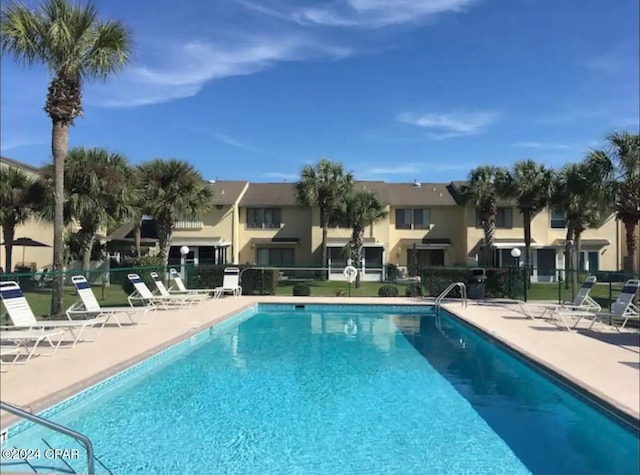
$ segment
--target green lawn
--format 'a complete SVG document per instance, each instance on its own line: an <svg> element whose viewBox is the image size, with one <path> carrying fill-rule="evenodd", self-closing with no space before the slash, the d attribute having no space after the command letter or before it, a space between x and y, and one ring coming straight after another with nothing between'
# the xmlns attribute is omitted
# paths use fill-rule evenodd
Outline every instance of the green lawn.
<svg viewBox="0 0 640 475"><path fill-rule="evenodd" d="M101 286L93 286L93 291L100 305L107 307L128 305L127 296L120 285L112 285L104 289L104 299ZM48 316L50 311L51 295L51 289L35 289L24 292L26 298L29 303L34 314L38 317ZM64 287L64 308L66 309L79 299L75 293L75 287ZM2 308L4 314L4 306Z"/></svg>
<svg viewBox="0 0 640 475"><path fill-rule="evenodd" d="M571 288L565 289L565 283L534 283L528 291L527 296L527 300L538 300L569 301L573 300L573 294ZM601 305L603 309L609 309L609 303L615 301L623 286L623 283L612 283L610 288L610 283L603 283L594 285L589 295ZM575 289L576 293L580 290L581 282Z"/></svg>
<svg viewBox="0 0 640 475"><path fill-rule="evenodd" d="M564 284L552 283L554 284L534 283L528 291L527 300L545 300L558 301L559 295L561 301L573 300L571 289L565 289ZM310 287L312 296L336 296L338 291L342 290L348 296L348 283L339 281L307 281L303 282ZM387 284L376 282L363 282L357 290L353 284L351 290L351 296L360 296L377 297L379 287ZM608 309L609 305L609 284L596 284L592 289L590 294L603 308ZM277 291L277 295L293 296L293 286L300 282L292 281L280 281ZM612 300L616 298L622 287L623 283L614 283L611 288ZM398 289L400 297L405 295L405 285L395 285Z"/></svg>
<svg viewBox="0 0 640 475"><path fill-rule="evenodd" d="M528 300L546 300L557 301L560 288L560 296L562 301L572 300L571 289L565 289L563 284L548 284L534 283L528 291ZM128 305L127 296L120 285L111 285L103 290L101 286L93 286L93 290L101 306L117 306ZM349 295L349 283L338 281L307 281L306 284L310 287L312 296L337 296L339 291L343 291L345 296ZM49 315L50 305L50 289L35 289L24 292L26 297L35 315L40 317ZM596 284L592 289L590 295L605 309L609 309L609 293L614 301L622 287L622 283L613 283L610 290L609 284ZM358 289L352 283L351 290L351 297L377 297L379 287L387 284L376 282L363 282ZM293 296L293 286L300 282L290 281L281 281L277 289L277 295ZM74 287L65 287L64 305L66 309L78 299ZM406 285L395 285L398 289L398 296L405 296Z"/></svg>

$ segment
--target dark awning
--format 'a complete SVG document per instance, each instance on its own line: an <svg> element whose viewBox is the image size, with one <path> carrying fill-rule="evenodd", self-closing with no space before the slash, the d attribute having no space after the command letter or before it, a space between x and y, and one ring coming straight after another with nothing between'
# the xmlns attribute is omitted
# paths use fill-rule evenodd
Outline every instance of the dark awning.
<svg viewBox="0 0 640 475"><path fill-rule="evenodd" d="M299 244L301 238L293 237L275 237L271 238L252 238L251 241L253 244L264 245L283 245L287 244L290 245L295 244Z"/></svg>

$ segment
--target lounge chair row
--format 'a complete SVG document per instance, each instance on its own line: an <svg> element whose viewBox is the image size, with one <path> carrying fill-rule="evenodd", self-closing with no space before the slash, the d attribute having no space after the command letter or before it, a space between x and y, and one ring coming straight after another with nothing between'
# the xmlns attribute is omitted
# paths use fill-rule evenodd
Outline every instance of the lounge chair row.
<svg viewBox="0 0 640 475"><path fill-rule="evenodd" d="M48 353L37 352L42 356L55 354L66 334L70 333L73 340L70 347L74 347L79 341L95 341L101 334L107 322L113 318L118 327L122 327L119 317L125 317L131 325L145 323L154 310L182 308L202 302L208 298L218 298L226 292L238 297L242 292L239 283L240 272L238 268L233 267L225 269L223 285L213 289L187 289L176 271L171 268L170 275L173 284L170 288L166 287L157 273L151 273L156 289L152 292L138 274L129 274L128 278L134 286L134 292L128 297L129 307L101 307L85 277L80 275L71 278L80 299L66 310L66 320L52 320L38 321L35 316L18 283L13 281L0 282L0 297L7 311L13 325L0 327L0 365L8 371L15 363L27 363L44 342L52 349ZM98 329L93 339L83 339L86 329ZM12 357L8 363L4 362L5 357Z"/></svg>
<svg viewBox="0 0 640 475"><path fill-rule="evenodd" d="M597 280L595 276L588 276L573 302L565 302L559 305L528 304L523 302L519 302L522 313L532 319L543 318L570 331L575 331L581 320L586 319L591 319L590 329L598 322L600 325L614 323L614 328L619 331L626 326L630 320L640 320L639 308L633 302L634 298L640 287L640 280L634 279L627 280L616 300L612 305L611 312L603 312L601 307L589 294ZM533 307L543 308L542 313L536 314ZM621 321L621 325L615 325L615 321Z"/></svg>

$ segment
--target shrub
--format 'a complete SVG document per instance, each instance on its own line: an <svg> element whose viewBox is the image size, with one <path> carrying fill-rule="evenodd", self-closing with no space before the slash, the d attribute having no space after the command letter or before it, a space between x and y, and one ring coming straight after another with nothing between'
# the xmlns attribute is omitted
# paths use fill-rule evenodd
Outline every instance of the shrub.
<svg viewBox="0 0 640 475"><path fill-rule="evenodd" d="M400 272L397 265L393 264L394 263L390 263L386 265L386 279L389 281L395 281L399 278L400 274Z"/></svg>
<svg viewBox="0 0 640 475"><path fill-rule="evenodd" d="M224 266L210 265L200 265L194 269L194 273L192 279L192 284L194 288L207 289L215 288L223 284Z"/></svg>
<svg viewBox="0 0 640 475"><path fill-rule="evenodd" d="M407 286L405 292L405 296L408 297L417 297L422 296L422 289L420 285L415 283Z"/></svg>
<svg viewBox="0 0 640 475"><path fill-rule="evenodd" d="M511 275L508 269L487 269L486 273L487 275L485 298L508 298L510 293L511 279ZM522 282L524 276L519 276L520 282Z"/></svg>
<svg viewBox="0 0 640 475"><path fill-rule="evenodd" d="M311 294L311 290L309 286L307 284L299 283L300 284L296 284L293 288L293 296L310 296Z"/></svg>
<svg viewBox="0 0 640 475"><path fill-rule="evenodd" d="M470 276L470 268L465 268L430 267L422 269L421 281L425 296L436 297L442 293L452 282L461 282L468 284ZM486 270L487 277L485 297L490 298L502 298L509 297L510 279L509 269L501 269L490 268ZM455 288L450 292L449 297L456 298L460 298L460 292L458 288Z"/></svg>
<svg viewBox="0 0 640 475"><path fill-rule="evenodd" d="M276 295L279 279L279 270L275 268L249 268L242 272L242 280L241 282L243 294L248 295Z"/></svg>
<svg viewBox="0 0 640 475"><path fill-rule="evenodd" d="M115 272L111 272L110 279L112 285L115 283L120 283L125 293L130 294L134 291L134 287L127 276L130 273L137 273L149 288L152 291L155 287L153 280L150 276L151 272L158 272L161 276L165 269L163 265L162 260L159 256L145 256L132 261L131 262L131 267L122 269Z"/></svg>
<svg viewBox="0 0 640 475"><path fill-rule="evenodd" d="M396 286L392 285L384 285L379 288L378 292L378 296L383 297L397 297L399 294L398 289Z"/></svg>

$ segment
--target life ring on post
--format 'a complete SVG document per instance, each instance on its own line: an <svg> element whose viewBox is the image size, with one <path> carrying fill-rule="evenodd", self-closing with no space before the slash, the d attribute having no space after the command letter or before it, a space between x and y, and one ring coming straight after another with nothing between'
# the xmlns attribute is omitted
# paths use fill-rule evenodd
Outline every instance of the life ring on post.
<svg viewBox="0 0 640 475"><path fill-rule="evenodd" d="M346 278L349 283L353 283L357 277L358 271L355 267L351 265L347 265L343 270L343 274Z"/></svg>

